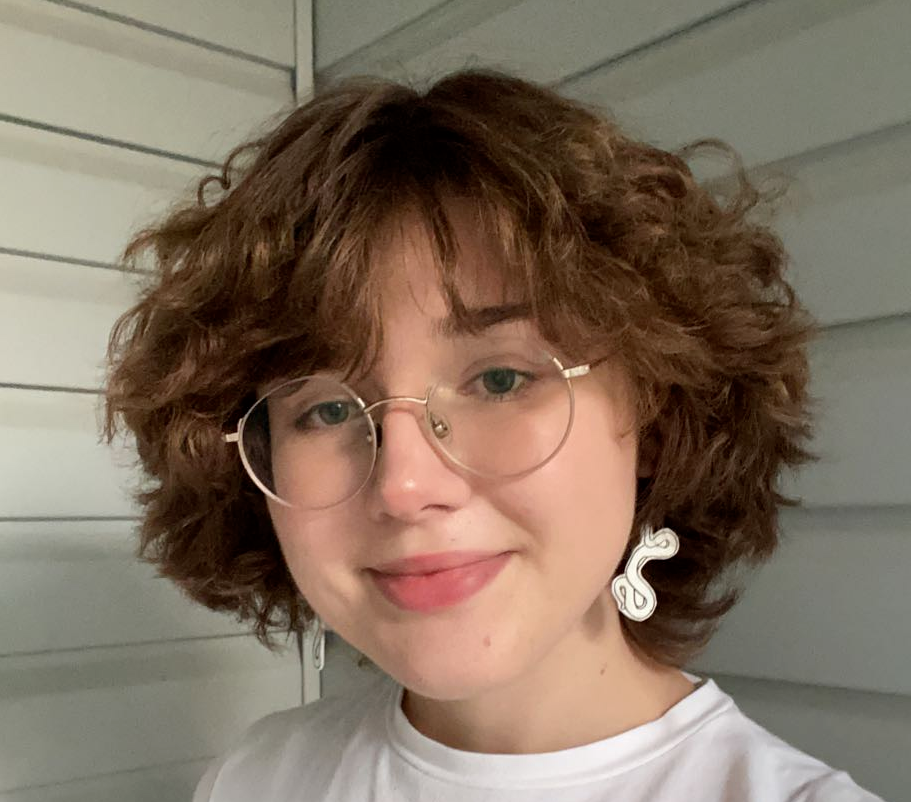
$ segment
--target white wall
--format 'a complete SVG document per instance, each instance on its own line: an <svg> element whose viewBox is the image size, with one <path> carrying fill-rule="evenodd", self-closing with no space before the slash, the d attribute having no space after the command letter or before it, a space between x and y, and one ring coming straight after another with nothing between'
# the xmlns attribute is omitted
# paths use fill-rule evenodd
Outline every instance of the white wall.
<svg viewBox="0 0 911 802"><path fill-rule="evenodd" d="M110 324L132 299L136 283L116 265L129 233L161 211L240 140L294 101L292 84L311 85L309 57L295 74L295 0L89 0L89 4L30 0L0 0L0 393L0 802L187 800L205 765L256 717L301 702L301 674L295 647L277 656L260 647L233 619L196 607L134 557L136 511L124 490L133 477L129 454L112 454L98 442L97 418L103 355Z"/></svg>
<svg viewBox="0 0 911 802"><path fill-rule="evenodd" d="M316 82L353 74L379 73L420 82L466 64L504 67L608 108L633 131L668 147L704 136L721 136L740 150L751 167L783 170L797 180L779 223L793 260L793 281L825 328L812 353L821 416L816 447L823 460L789 481L789 489L803 497L805 508L784 514L785 544L778 558L758 575L753 588L693 670L715 676L747 713L790 742L850 772L858 782L890 800L909 799L907 757L911 748L911 607L905 570L911 563L911 426L908 422L911 379L911 4L904 0L632 0L399 2L316 0ZM343 647L331 648L326 686L341 693L360 677Z"/></svg>

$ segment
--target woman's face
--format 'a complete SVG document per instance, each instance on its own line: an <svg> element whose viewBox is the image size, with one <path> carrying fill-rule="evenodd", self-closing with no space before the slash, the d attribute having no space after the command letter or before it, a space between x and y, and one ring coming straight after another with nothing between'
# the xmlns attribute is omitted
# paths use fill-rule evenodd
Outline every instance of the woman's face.
<svg viewBox="0 0 911 802"><path fill-rule="evenodd" d="M468 473L448 461L431 445L421 423L422 406L408 403L384 405L382 409L382 440L373 475L363 490L345 502L323 510L292 509L270 502L270 511L285 559L301 592L329 627L409 689L433 699L465 699L524 676L569 635L589 627L627 543L633 517L636 481L637 443L629 387L620 369L604 363L584 377L573 379L576 417L566 442L553 459L531 473L509 480L490 480ZM485 340L507 337L545 346L531 323L517 319L494 327L476 337L447 337L438 330L448 311L437 284L430 246L420 225L405 226L377 255L390 275L383 298L384 338L382 357L370 378L354 387L367 404L386 396L421 396L457 355L482 348ZM473 283L462 290L470 307L502 304L491 249L467 217L456 217L461 263ZM457 551L497 556L481 568L468 569L459 583L413 577L391 581L401 593L383 591L390 583L376 573L379 567L417 555L451 555Z"/></svg>

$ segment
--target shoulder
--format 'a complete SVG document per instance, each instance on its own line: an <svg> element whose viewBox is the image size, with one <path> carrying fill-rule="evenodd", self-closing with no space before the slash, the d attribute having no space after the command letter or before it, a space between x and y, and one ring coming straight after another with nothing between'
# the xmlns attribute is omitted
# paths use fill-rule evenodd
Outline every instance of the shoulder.
<svg viewBox="0 0 911 802"><path fill-rule="evenodd" d="M858 786L847 772L836 769L783 740L743 713L735 703L715 719L705 728L699 741L711 740L714 746L712 773L716 774L715 783L726 792L725 798L741 800L775 800L779 802L883 802L879 798Z"/></svg>
<svg viewBox="0 0 911 802"><path fill-rule="evenodd" d="M881 798L857 785L847 772L830 769L828 773L801 790L799 794L793 797L794 802L885 802Z"/></svg>
<svg viewBox="0 0 911 802"><path fill-rule="evenodd" d="M211 765L197 787L193 802L231 802L261 798L267 788L279 799L279 788L286 784L300 787L301 783L319 783L322 775L332 771L341 755L356 738L363 736L384 723L383 713L397 686L388 677L380 675L350 695L342 697L328 697L309 704L273 713L257 721L247 729L233 747Z"/></svg>

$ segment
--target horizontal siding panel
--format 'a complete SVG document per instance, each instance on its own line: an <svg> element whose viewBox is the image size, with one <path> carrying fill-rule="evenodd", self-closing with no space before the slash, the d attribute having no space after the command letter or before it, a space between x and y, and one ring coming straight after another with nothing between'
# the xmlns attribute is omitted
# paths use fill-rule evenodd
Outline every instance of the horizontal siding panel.
<svg viewBox="0 0 911 802"><path fill-rule="evenodd" d="M779 554L751 578L744 599L728 616L697 665L706 671L911 696L911 616L896 608L896 602L907 598L907 566L911 565L911 506L893 508L790 510L783 515L783 542Z"/></svg>
<svg viewBox="0 0 911 802"><path fill-rule="evenodd" d="M204 759L133 771L52 785L45 785L17 791L0 792L0 802L188 802L211 759Z"/></svg>
<svg viewBox="0 0 911 802"><path fill-rule="evenodd" d="M4 344L0 357L0 382L89 388L102 386L107 339L113 322L135 297L137 290L137 276L117 271L0 254L0 339Z"/></svg>
<svg viewBox="0 0 911 802"><path fill-rule="evenodd" d="M901 802L908 799L908 770L907 757L911 752L911 699L906 697L782 683L772 683L731 676L717 676L716 683L732 695L743 712L779 737L828 764L849 773L857 784L890 802Z"/></svg>
<svg viewBox="0 0 911 802"><path fill-rule="evenodd" d="M294 66L293 17L293 0L258 0L254 3L244 0L195 0L189 3L184 0L155 0L154 4L146 0L89 0L86 4L102 10L207 42L282 64L290 68Z"/></svg>
<svg viewBox="0 0 911 802"><path fill-rule="evenodd" d="M742 152L747 163L760 164L841 141L911 120L911 58L911 5L904 0L778 0L753 4L714 23L567 84L564 88L572 95L608 105L623 122L664 146L674 146L709 135L724 138Z"/></svg>
<svg viewBox="0 0 911 802"><path fill-rule="evenodd" d="M573 3L571 14L565 5L547 0L526 0L451 38L405 63L405 74L413 76L439 75L448 70L480 64L516 72L531 80L551 83L588 69L688 25L697 19L721 12L735 4L736 0L687 0L671 3L654 0L628 0L606 3L601 0L582 0ZM548 45L542 48L529 48L529 42L539 41L545 31Z"/></svg>
<svg viewBox="0 0 911 802"><path fill-rule="evenodd" d="M249 628L237 623L233 616L216 613L188 601L171 582L157 577L154 568L134 557L139 538L130 521L41 521L37 522L0 522L0 654L46 651L163 640L241 634Z"/></svg>
<svg viewBox="0 0 911 802"><path fill-rule="evenodd" d="M908 423L908 410L911 397L911 316L845 325L828 330L811 351L812 392L819 400L818 433L812 447L821 459L802 471L796 479L789 477L785 483L785 490L803 499L808 506L897 505L911 503L911 482L908 475L908 458L911 453L911 427Z"/></svg>
<svg viewBox="0 0 911 802"><path fill-rule="evenodd" d="M439 0L395 0L394 4L386 0L313 0L315 50L315 67L319 70L353 53L412 21L427 12L446 3Z"/></svg>
<svg viewBox="0 0 911 802"><path fill-rule="evenodd" d="M116 262L127 241L129 232L149 222L170 206L176 197L188 192L195 179L203 174L203 169L162 158L133 153L56 134L36 131L0 121L0 186L16 189L0 192L0 248L10 248L87 260Z"/></svg>
<svg viewBox="0 0 911 802"><path fill-rule="evenodd" d="M130 456L99 443L99 397L93 395L0 388L0 474L4 479L0 486L0 517L47 516L111 516L136 514L128 495L133 475Z"/></svg>
<svg viewBox="0 0 911 802"><path fill-rule="evenodd" d="M779 228L793 260L793 281L799 294L823 325L911 312L911 270L907 267L911 238L911 124L882 134L826 150L817 158L795 164L783 164L780 171L794 178Z"/></svg>
<svg viewBox="0 0 911 802"><path fill-rule="evenodd" d="M36 3L25 0L1 0L0 15L0 111L8 115L203 159L217 160L240 139L247 138L253 127L292 102L290 78L285 72L50 3Z"/></svg>
<svg viewBox="0 0 911 802"><path fill-rule="evenodd" d="M295 648L276 657L250 638L230 638L208 641L165 643L24 657L0 658L0 771L0 791L24 790L31 786L66 782L110 773L130 771L219 754L253 721L272 711L294 706L300 702L299 664Z"/></svg>

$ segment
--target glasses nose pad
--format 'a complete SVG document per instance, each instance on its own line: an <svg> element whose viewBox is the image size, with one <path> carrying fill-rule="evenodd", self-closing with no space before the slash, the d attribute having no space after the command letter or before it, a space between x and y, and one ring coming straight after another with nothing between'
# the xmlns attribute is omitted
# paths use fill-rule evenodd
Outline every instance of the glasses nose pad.
<svg viewBox="0 0 911 802"><path fill-rule="evenodd" d="M374 425L376 443L376 447L379 448L382 446L383 436L383 431L382 424L377 421ZM374 436L368 433L367 438L368 442L372 442Z"/></svg>
<svg viewBox="0 0 911 802"><path fill-rule="evenodd" d="M437 440L443 440L449 437L451 433L451 429L447 420L437 413L430 413L429 418L431 429Z"/></svg>

